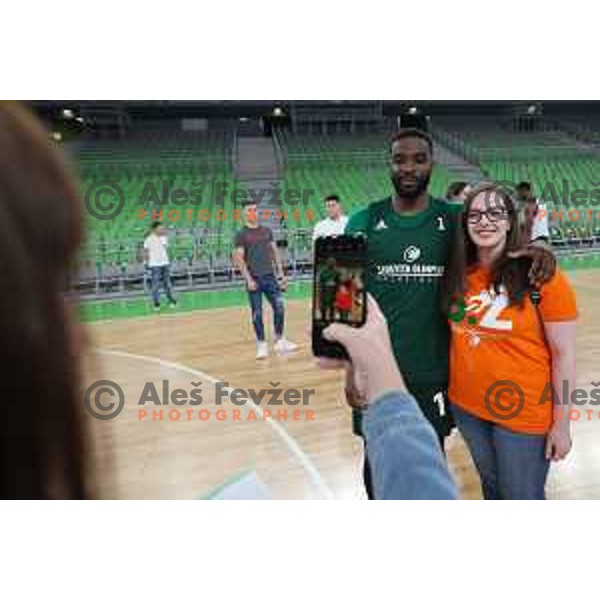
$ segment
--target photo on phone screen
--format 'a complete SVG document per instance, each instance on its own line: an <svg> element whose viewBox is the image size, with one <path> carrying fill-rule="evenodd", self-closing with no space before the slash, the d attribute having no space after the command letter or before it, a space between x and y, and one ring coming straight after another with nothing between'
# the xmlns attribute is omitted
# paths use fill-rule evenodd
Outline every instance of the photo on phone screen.
<svg viewBox="0 0 600 600"><path fill-rule="evenodd" d="M330 324L336 322L357 327L362 326L366 319L366 294L365 285L366 241L363 236L347 236L343 235L317 239L315 250L312 317L313 323L313 352L318 356L346 357L345 351L340 345L329 342L322 337L322 330Z"/></svg>

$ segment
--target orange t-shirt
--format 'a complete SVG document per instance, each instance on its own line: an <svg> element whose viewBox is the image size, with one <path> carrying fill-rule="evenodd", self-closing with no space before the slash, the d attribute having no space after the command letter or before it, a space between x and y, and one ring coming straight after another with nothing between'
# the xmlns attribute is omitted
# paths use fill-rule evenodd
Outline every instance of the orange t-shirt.
<svg viewBox="0 0 600 600"><path fill-rule="evenodd" d="M547 434L552 424L553 405L545 391L552 381L551 366L551 353L545 341L542 322L575 321L577 314L575 295L565 275L558 270L550 281L540 289L541 300L536 308L527 294L522 307L510 305L506 293L495 294L489 280L489 270L479 267L467 274L466 313L460 322L451 320L450 384L448 393L450 401L471 414L485 420L495 422L517 432ZM522 400L518 389L522 390Z"/></svg>
<svg viewBox="0 0 600 600"><path fill-rule="evenodd" d="M353 297L351 287L342 285L336 293L335 304L338 310L348 311L352 311L353 301Z"/></svg>

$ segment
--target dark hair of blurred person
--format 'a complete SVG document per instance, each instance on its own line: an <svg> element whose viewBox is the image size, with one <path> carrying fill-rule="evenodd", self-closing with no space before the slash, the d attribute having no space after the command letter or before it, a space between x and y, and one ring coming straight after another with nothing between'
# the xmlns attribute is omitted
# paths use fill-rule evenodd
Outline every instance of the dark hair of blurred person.
<svg viewBox="0 0 600 600"><path fill-rule="evenodd" d="M532 196L532 187L530 183L526 181L521 181L516 187L516 193L518 199L524 200Z"/></svg>
<svg viewBox="0 0 600 600"><path fill-rule="evenodd" d="M82 235L79 193L74 179L41 124L20 104L0 101L0 295L0 349L2 413L0 420L0 498L20 499L85 498L91 494L85 480L86 466L82 417L79 402L79 362L75 345L75 321L71 319L67 298L70 267Z"/></svg>
<svg viewBox="0 0 600 600"><path fill-rule="evenodd" d="M453 202L463 202L465 198L465 191L468 185L467 182L461 181L455 181L450 184L447 189L446 194L446 200Z"/></svg>

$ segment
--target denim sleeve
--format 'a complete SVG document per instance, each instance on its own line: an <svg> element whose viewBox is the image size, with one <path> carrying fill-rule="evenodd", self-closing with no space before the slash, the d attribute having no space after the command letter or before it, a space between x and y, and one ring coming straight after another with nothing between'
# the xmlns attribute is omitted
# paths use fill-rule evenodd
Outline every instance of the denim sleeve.
<svg viewBox="0 0 600 600"><path fill-rule="evenodd" d="M366 449L371 468L376 499L456 499L458 495L455 483L450 473L436 435L433 429L422 414L414 398L406 392L396 391L384 394L364 412L363 428L366 442Z"/></svg>

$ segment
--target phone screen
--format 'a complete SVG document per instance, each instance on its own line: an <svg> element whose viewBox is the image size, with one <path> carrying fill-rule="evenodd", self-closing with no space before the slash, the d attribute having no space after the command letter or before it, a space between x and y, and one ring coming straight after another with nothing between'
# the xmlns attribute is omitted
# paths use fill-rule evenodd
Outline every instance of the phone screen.
<svg viewBox="0 0 600 600"><path fill-rule="evenodd" d="M343 235L316 239L315 252L312 314L313 328L313 351L316 356L348 357L341 345L329 342L322 337L322 330L330 324L336 322L356 327L362 326L366 320L366 296L365 281L366 259L366 239L362 236L350 236Z"/></svg>

